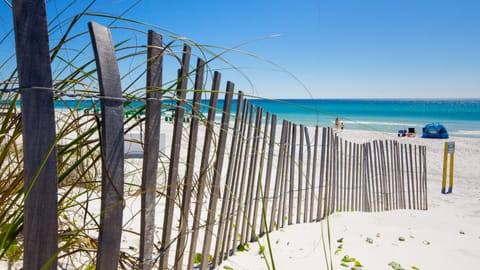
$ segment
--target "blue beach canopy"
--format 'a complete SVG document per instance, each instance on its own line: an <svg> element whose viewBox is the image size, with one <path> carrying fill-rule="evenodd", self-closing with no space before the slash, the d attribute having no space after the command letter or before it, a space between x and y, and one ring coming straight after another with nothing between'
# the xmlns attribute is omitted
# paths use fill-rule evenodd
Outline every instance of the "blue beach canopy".
<svg viewBox="0 0 480 270"><path fill-rule="evenodd" d="M446 129L442 124L438 123L431 123L424 126L423 131L422 138L435 138L448 139L449 137L448 133Z"/></svg>

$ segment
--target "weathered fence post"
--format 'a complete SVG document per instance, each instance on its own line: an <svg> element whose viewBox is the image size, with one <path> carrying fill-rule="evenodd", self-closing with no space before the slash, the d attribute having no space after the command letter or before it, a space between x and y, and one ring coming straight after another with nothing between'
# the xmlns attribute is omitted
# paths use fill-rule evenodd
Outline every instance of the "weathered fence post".
<svg viewBox="0 0 480 270"><path fill-rule="evenodd" d="M148 31L147 68L147 90L145 134L145 143L143 160L142 181L141 219L140 236L140 263L143 270L151 269L153 265L152 256L155 227L155 200L159 151L160 123L161 120L162 92L160 88L162 85L162 58L163 53L162 42L162 36L153 31Z"/></svg>
<svg viewBox="0 0 480 270"><path fill-rule="evenodd" d="M186 167L187 165L183 187L183 191L181 211L180 222L180 229L179 236L177 240L176 254L175 255L176 269L181 270L183 267L183 260L187 239L187 234L188 218L190 210L191 196L193 192L193 180L195 161L195 154L197 150L197 144L198 130L200 118L200 107L203 82L205 61L199 58L197 59L196 74L194 89L194 94L191 108L192 112L192 120L190 124L190 130L188 146L187 160Z"/></svg>
<svg viewBox="0 0 480 270"><path fill-rule="evenodd" d="M193 269L194 265L194 257L196 253L196 250L200 227L200 221L202 208L202 204L204 196L204 187L206 184L209 164L210 154L216 110L218 98L218 91L220 83L221 75L217 70L213 75L212 90L210 96L209 106L204 138L203 148L200 167L199 176L198 178L196 203L192 228L193 231L191 236L190 249L188 260L188 269Z"/></svg>
<svg viewBox="0 0 480 270"><path fill-rule="evenodd" d="M245 236L242 232L246 230L245 218L245 207L243 206L244 202L244 198L243 194L246 193L246 183L248 166L250 146L253 122L253 113L254 109L253 104L247 103L247 113L249 110L248 119L249 117L248 123L246 140L245 147L242 170L241 174L239 174L241 182L238 200L239 202L237 208L235 232L233 236L234 244L237 239L238 230L240 230L240 243L244 244L246 240ZM247 194L245 194L245 199L246 201ZM236 244L232 247L235 248Z"/></svg>
<svg viewBox="0 0 480 270"><path fill-rule="evenodd" d="M243 190L244 182L242 177L240 176L242 171L243 165L242 161L245 161L244 154L244 143L247 122L249 103L246 99L244 99L241 111L242 111L240 123L240 129L236 154L236 160L235 160L233 176L235 180L233 195L234 199L230 201L232 202L231 209L229 212L230 217L229 224L241 224L239 219L240 215L240 207ZM234 226L230 225L228 229L228 235L226 240L227 250L228 250L231 244L231 255L233 255L235 251L238 231L240 226Z"/></svg>
<svg viewBox="0 0 480 270"><path fill-rule="evenodd" d="M220 196L220 184L222 171L227 137L230 118L232 98L233 94L234 84L230 82L227 82L226 92L225 97L219 139L217 148L215 166L213 174L213 178L210 199L207 216L207 220L202 257L200 267L203 270L207 269L208 259L208 255L210 251L211 243L211 239L213 235L213 228L215 221L217 201Z"/></svg>
<svg viewBox="0 0 480 270"><path fill-rule="evenodd" d="M97 257L97 269L116 269L118 266L122 228L123 205L124 203L123 193L124 173L124 144L123 109L122 94L119 71L111 36L109 29L96 23L90 22L89 27L96 61L98 77L100 89L100 95L105 98L101 99L102 118L101 135L102 169L102 184L101 207L99 242Z"/></svg>
<svg viewBox="0 0 480 270"><path fill-rule="evenodd" d="M255 192L255 177L257 165L259 140L261 128L261 120L263 111L261 107L256 107L256 118L254 127L254 131L252 141L252 146L250 160L247 189L246 197L245 202L245 211L246 215L244 218L244 224L248 226L245 226L245 231L242 231L242 234L245 234L245 241L253 241L250 236L254 229L255 225L251 223L252 205L252 200L254 196Z"/></svg>
<svg viewBox="0 0 480 270"><path fill-rule="evenodd" d="M23 236L25 240L24 249L24 269L40 269L48 264L47 269L56 269L57 234L57 168L55 134L55 116L54 109L48 35L45 1L33 0L14 0L13 9L19 86L22 90L21 96L24 154L24 189L25 195Z"/></svg>
<svg viewBox="0 0 480 270"><path fill-rule="evenodd" d="M261 189L265 187L262 185L263 174L264 170L263 165L264 167L265 154L267 150L267 136L269 125L270 118L270 114L267 112L265 119L265 125L263 135L262 144L262 148L260 153L260 157L259 170L257 182L257 188L254 200L252 227L251 241L253 241L260 236L260 231L257 235L256 229L258 210L264 209L263 205L269 203L265 199L264 191ZM262 204L260 208L259 206L260 202ZM261 119L261 113L260 116ZM267 182L265 186L266 187Z"/></svg>
<svg viewBox="0 0 480 270"><path fill-rule="evenodd" d="M288 209L288 225L292 225L293 223L293 217L294 197L294 193L295 189L294 185L295 175L295 168L297 163L295 159L296 153L296 133L297 125L293 123L292 128L292 135L290 143L291 146L290 151L291 149L290 160L290 168L289 187L289 191L288 202L289 200Z"/></svg>
<svg viewBox="0 0 480 270"><path fill-rule="evenodd" d="M169 269L168 261L170 246L172 241L171 236L174 217L174 212L175 202L177 195L178 174L180 155L180 151L182 143L182 138L183 124L185 109L184 107L186 100L187 77L188 73L190 59L191 49L188 45L184 45L181 67L178 79L176 96L177 100L174 119L174 123L172 143L170 158L168 179L167 180L167 186L164 216L160 254L160 269Z"/></svg>
<svg viewBox="0 0 480 270"><path fill-rule="evenodd" d="M286 152L286 146L287 128L288 124L286 120L283 120L282 127L280 143L278 157L277 162L276 175L274 187L272 206L270 211L271 216L267 232L272 232L275 228L278 228L278 223L276 223L280 221L275 222L275 218L276 210L280 211L280 203L279 194L281 191L281 185L284 165ZM279 205L277 209L277 200Z"/></svg>
<svg viewBox="0 0 480 270"><path fill-rule="evenodd" d="M315 164L311 165L311 145L309 133L307 127L304 127L305 132L305 136L307 151L307 156L306 179L306 187L310 183L310 199L308 199L308 188L306 188L305 196L304 217L303 222L306 223L309 218L310 222L313 218L313 212L315 192L315 184L312 177L311 179L310 176L310 172L311 166L315 166Z"/></svg>
<svg viewBox="0 0 480 270"><path fill-rule="evenodd" d="M241 121L241 115L243 100L243 92L239 91L237 100L235 118L235 119L230 149L230 156L228 165L224 190L224 197L222 201L219 224L218 223L217 237L214 255L214 265L221 263L225 255L228 257L228 249L229 249L227 240L231 216L230 214L233 208L235 199L234 187L238 181L234 178L235 174L235 165L238 159L237 156L239 152L237 150L241 128L240 129ZM227 252L224 252L226 248Z"/></svg>
<svg viewBox="0 0 480 270"><path fill-rule="evenodd" d="M268 230L267 216L268 212L268 205L270 190L271 181L272 175L273 157L275 145L275 139L277 124L276 125L277 117L274 113L271 119L271 125L269 137L269 147L267 160L266 171L264 192L262 200L262 208L261 217L259 237L266 233L265 232L266 228ZM277 170L279 169L278 166L280 164L277 164ZM266 136L264 139L267 140ZM276 194L273 195L276 196Z"/></svg>

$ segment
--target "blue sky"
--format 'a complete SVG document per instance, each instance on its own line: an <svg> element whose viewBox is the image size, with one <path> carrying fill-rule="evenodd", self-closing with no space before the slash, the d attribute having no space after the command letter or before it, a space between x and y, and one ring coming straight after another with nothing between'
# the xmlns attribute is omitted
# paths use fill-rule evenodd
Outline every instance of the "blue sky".
<svg viewBox="0 0 480 270"><path fill-rule="evenodd" d="M161 26L199 43L231 47L253 40L262 39L240 47L257 57L239 53L226 54L228 61L243 71L252 84L237 72L225 70L223 78L235 81L237 90L242 90L249 94L273 98L480 98L480 0L308 0L290 1L281 0L211 1L171 1L143 0L123 16ZM119 14L135 1L98 0L91 10ZM0 18L2 34L7 30L10 18L6 15L9 11L4 3L0 3ZM59 0L51 0L47 2L49 18L65 4ZM115 40L122 33L113 32Z"/></svg>

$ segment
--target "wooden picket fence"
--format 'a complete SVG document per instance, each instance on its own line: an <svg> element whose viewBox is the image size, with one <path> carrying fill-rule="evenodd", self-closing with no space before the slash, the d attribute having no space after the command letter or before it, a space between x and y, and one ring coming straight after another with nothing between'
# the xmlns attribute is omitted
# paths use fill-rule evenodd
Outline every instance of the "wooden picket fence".
<svg viewBox="0 0 480 270"><path fill-rule="evenodd" d="M162 87L162 36L149 30L148 41L145 130L141 192L141 225L138 262L138 268L147 269L214 268L236 252L238 245L253 241L265 234L291 224L321 221L332 213L354 211L373 212L400 209L427 209L426 146L403 144L393 140L378 140L361 144L345 141L330 128L309 128L284 120L279 127L277 116L254 106L240 91L235 95L233 82L227 82L225 91L220 90L220 72L214 72L211 90L202 91L205 62L199 58L196 65L193 100L188 101L192 112L186 112L187 95L191 50L189 46L184 46L182 64L178 74L177 99L166 183L164 194L163 224L155 224L157 190L162 91L153 91ZM56 255L58 249L56 151L54 146L55 129L52 91L44 91L52 87L49 60L48 39L43 1L18 1L14 7L17 42L17 58L22 96L22 107L25 166L25 187L28 192L25 203L24 235L25 239L24 269L57 268ZM101 97L102 198L96 269L118 269L122 233L124 170L124 121L122 93L117 62L109 28L90 22L89 27L96 61ZM200 115L201 93L208 93L210 97L207 118L202 120ZM221 123L215 123L218 95L224 93ZM35 12L25 13L25 9L17 5L36 3ZM181 150L185 146L187 151L186 164L180 164ZM155 239L155 226L162 228L161 239ZM233 98L236 97L236 111L231 115ZM34 24L25 23L30 18L41 18ZM191 113L189 124L182 121L187 113ZM189 137L187 145L183 138L187 129ZM204 142L198 143L198 135L203 135ZM41 129L34 123L41 123Z"/></svg>

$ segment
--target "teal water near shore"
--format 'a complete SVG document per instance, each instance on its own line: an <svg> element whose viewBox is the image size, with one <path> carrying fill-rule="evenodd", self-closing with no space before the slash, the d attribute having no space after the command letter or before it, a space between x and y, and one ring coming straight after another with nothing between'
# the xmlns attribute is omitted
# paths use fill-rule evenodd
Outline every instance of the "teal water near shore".
<svg viewBox="0 0 480 270"><path fill-rule="evenodd" d="M426 123L439 122L445 126L451 136L473 137L480 138L480 99L296 99L280 100L250 99L249 102L264 109L264 112L275 113L278 117L278 124L283 119L308 126L333 126L336 116L344 124L346 129L367 130L395 133L400 129L411 127L415 128L417 134L421 134L422 128ZM56 109L74 108L77 101L69 100L55 102ZM76 106L82 108L91 107L91 101L84 100ZM142 102L133 102L130 106L142 106ZM223 106L223 100L218 101L219 112ZM236 111L236 101L234 100L232 112ZM207 104L207 100L201 102ZM201 109L206 112L206 108Z"/></svg>
<svg viewBox="0 0 480 270"><path fill-rule="evenodd" d="M265 100L251 100L251 102L271 112L276 113L279 117L310 126L316 125L325 126L333 126L337 116L347 129L366 130L372 130L391 133L397 133L398 129L415 128L418 135L426 123L441 122L447 129L451 136L473 137L480 138L480 99L465 100L455 99L442 100L392 99L322 99L318 100L296 99L294 100L271 101Z"/></svg>

